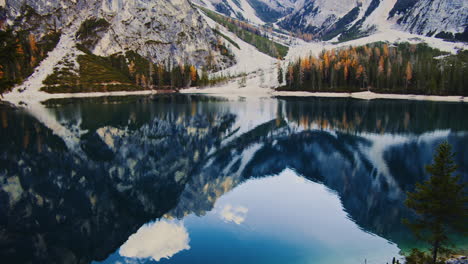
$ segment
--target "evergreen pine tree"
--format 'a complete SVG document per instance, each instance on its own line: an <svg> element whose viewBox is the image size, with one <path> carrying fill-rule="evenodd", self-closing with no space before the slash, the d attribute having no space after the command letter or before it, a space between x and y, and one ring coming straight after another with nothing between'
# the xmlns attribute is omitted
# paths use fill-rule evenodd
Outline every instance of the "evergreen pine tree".
<svg viewBox="0 0 468 264"><path fill-rule="evenodd" d="M434 157L434 163L430 165L426 166L426 171L431 175L430 179L421 184L416 184L416 191L407 193L407 198L405 202L406 206L414 210L418 216L413 222L405 221L418 238L429 243L432 248L432 263L436 263L438 253L442 250L448 250L447 245L449 245L449 232L459 232L465 235L468 231L468 199L468 195L466 191L467 183L460 183L460 176L451 176L458 169L453 160L454 156L451 150L451 146L446 141L437 147L437 152Z"/></svg>
<svg viewBox="0 0 468 264"><path fill-rule="evenodd" d="M280 85L282 85L284 80L283 79L283 74L284 76L283 71L283 70L281 66L278 66L278 81Z"/></svg>

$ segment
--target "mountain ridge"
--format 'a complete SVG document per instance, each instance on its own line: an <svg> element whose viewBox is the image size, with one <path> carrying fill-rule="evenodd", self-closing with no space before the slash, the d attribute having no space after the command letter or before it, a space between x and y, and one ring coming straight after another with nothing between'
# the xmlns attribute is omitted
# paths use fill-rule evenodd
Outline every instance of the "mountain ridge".
<svg viewBox="0 0 468 264"><path fill-rule="evenodd" d="M369 35L381 30L382 24L388 24L394 29L405 31L410 33L459 41L468 41L468 2L461 0L417 0L413 1L405 0L345 0L341 1L333 0L242 0L238 1L226 0L193 0L194 3L200 4L210 9L234 18L243 19L259 25L272 23L287 30L298 33L313 34L315 39L328 40L340 36L342 41ZM255 11L246 12L246 5Z"/></svg>

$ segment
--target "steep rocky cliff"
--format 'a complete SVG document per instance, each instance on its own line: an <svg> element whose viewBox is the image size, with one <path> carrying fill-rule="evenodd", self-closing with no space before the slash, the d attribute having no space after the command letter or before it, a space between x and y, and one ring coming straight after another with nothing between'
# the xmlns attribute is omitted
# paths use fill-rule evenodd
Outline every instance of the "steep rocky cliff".
<svg viewBox="0 0 468 264"><path fill-rule="evenodd" d="M29 30L34 34L40 37L50 31L72 32L86 34L87 39L92 41L88 48L96 55L107 56L124 51L132 50L157 62L168 59L186 60L199 65L203 65L216 39L212 31L187 0L94 0L88 1L80 0L50 1L39 0L17 1L7 0L5 8L7 23L17 30ZM83 41L83 36L78 36L75 42L79 43ZM90 19L100 23L89 23Z"/></svg>
<svg viewBox="0 0 468 264"><path fill-rule="evenodd" d="M100 56L108 60L99 72L107 72L108 64L112 65L110 56L123 55L129 68L123 71L138 69L140 65L129 66L137 61L133 61L127 56L128 52L136 53L143 59L138 62L147 67L149 62L163 64L170 69L173 65L190 64L200 69L204 67L211 71L229 66L234 63L233 57L218 48L220 44L211 28L188 0L73 0L57 1L35 0L18 1L8 0L0 5L0 26L6 35L4 43L20 43L16 48L16 53L22 55L20 60L16 58L11 59L3 58L0 64L5 72L5 78L10 80L9 85L20 83L32 74L30 82L25 84L20 90L39 89L45 79L54 72L63 70L67 76L78 72L83 63L77 58L81 55ZM43 43L51 39L51 35L55 36L53 42L44 47ZM123 69L110 69L114 72L121 75ZM151 72L145 74L145 80L150 78ZM121 77L114 80L122 85ZM133 85L141 85L136 80ZM133 75L135 80L142 78Z"/></svg>

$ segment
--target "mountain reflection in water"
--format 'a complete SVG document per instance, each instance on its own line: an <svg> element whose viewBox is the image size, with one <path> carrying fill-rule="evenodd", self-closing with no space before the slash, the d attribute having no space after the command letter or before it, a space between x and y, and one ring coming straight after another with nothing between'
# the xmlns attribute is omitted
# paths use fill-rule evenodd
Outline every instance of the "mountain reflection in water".
<svg viewBox="0 0 468 264"><path fill-rule="evenodd" d="M201 96L171 95L167 96L53 100L28 112L0 105L0 258L10 263L88 263L95 261L107 263L132 262L208 263L218 262L227 263L320 263L376 263L416 244L401 222L402 217L412 217L402 204L406 191L413 189L416 182L425 179L424 164L431 162L433 148L444 139L453 144L462 178L467 181L468 139L468 104L377 100L272 98L231 100Z"/></svg>

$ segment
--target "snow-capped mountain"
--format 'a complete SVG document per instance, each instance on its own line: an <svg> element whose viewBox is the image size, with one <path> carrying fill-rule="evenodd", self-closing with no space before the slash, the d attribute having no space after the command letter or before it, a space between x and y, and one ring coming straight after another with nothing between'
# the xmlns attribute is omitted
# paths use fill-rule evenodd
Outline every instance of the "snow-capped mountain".
<svg viewBox="0 0 468 264"><path fill-rule="evenodd" d="M296 3L295 10L281 22L281 26L290 30L300 32L298 31L314 34L320 34L322 35L336 28L340 24L347 24L352 22L352 20L356 19L362 4L360 0L315 0L311 1L305 0L301 0ZM340 22L346 19L346 23Z"/></svg>
<svg viewBox="0 0 468 264"><path fill-rule="evenodd" d="M384 31L391 28L398 30L403 30L411 33L450 39L466 40L468 36L468 2L464 0L191 0L196 4L229 16L257 24L276 23L283 28L298 33L306 33L311 34L316 38L327 40L337 37L341 40L353 39L368 35L378 31Z"/></svg>
<svg viewBox="0 0 468 264"><path fill-rule="evenodd" d="M461 33L468 34L468 1L464 0L422 0L416 1L398 0L394 6L390 13L390 18L395 18L398 25L409 32L426 35L434 35L441 34L441 37L446 34L454 34Z"/></svg>
<svg viewBox="0 0 468 264"><path fill-rule="evenodd" d="M286 29L298 32L309 33L326 40L334 38L339 36L341 40L351 39L371 34L377 31L384 31L390 28L403 30L413 33L432 36L433 35L445 38L465 39L468 26L468 2L463 0L416 0L412 1L406 0L298 0L293 12L282 19L280 25ZM465 31L465 37L462 36Z"/></svg>
<svg viewBox="0 0 468 264"><path fill-rule="evenodd" d="M217 42L215 35L200 15L193 7L188 0L66 0L59 1L53 0L28 0L22 1L6 0L4 11L7 23L16 30L27 30L34 34L39 40L50 31L56 31L73 36L72 40L78 43L84 39L74 39L80 29L86 33L87 48L96 55L107 56L119 52L132 50L156 62L167 60L187 60L191 63L198 65L205 65L207 56L212 56L213 44Z"/></svg>

